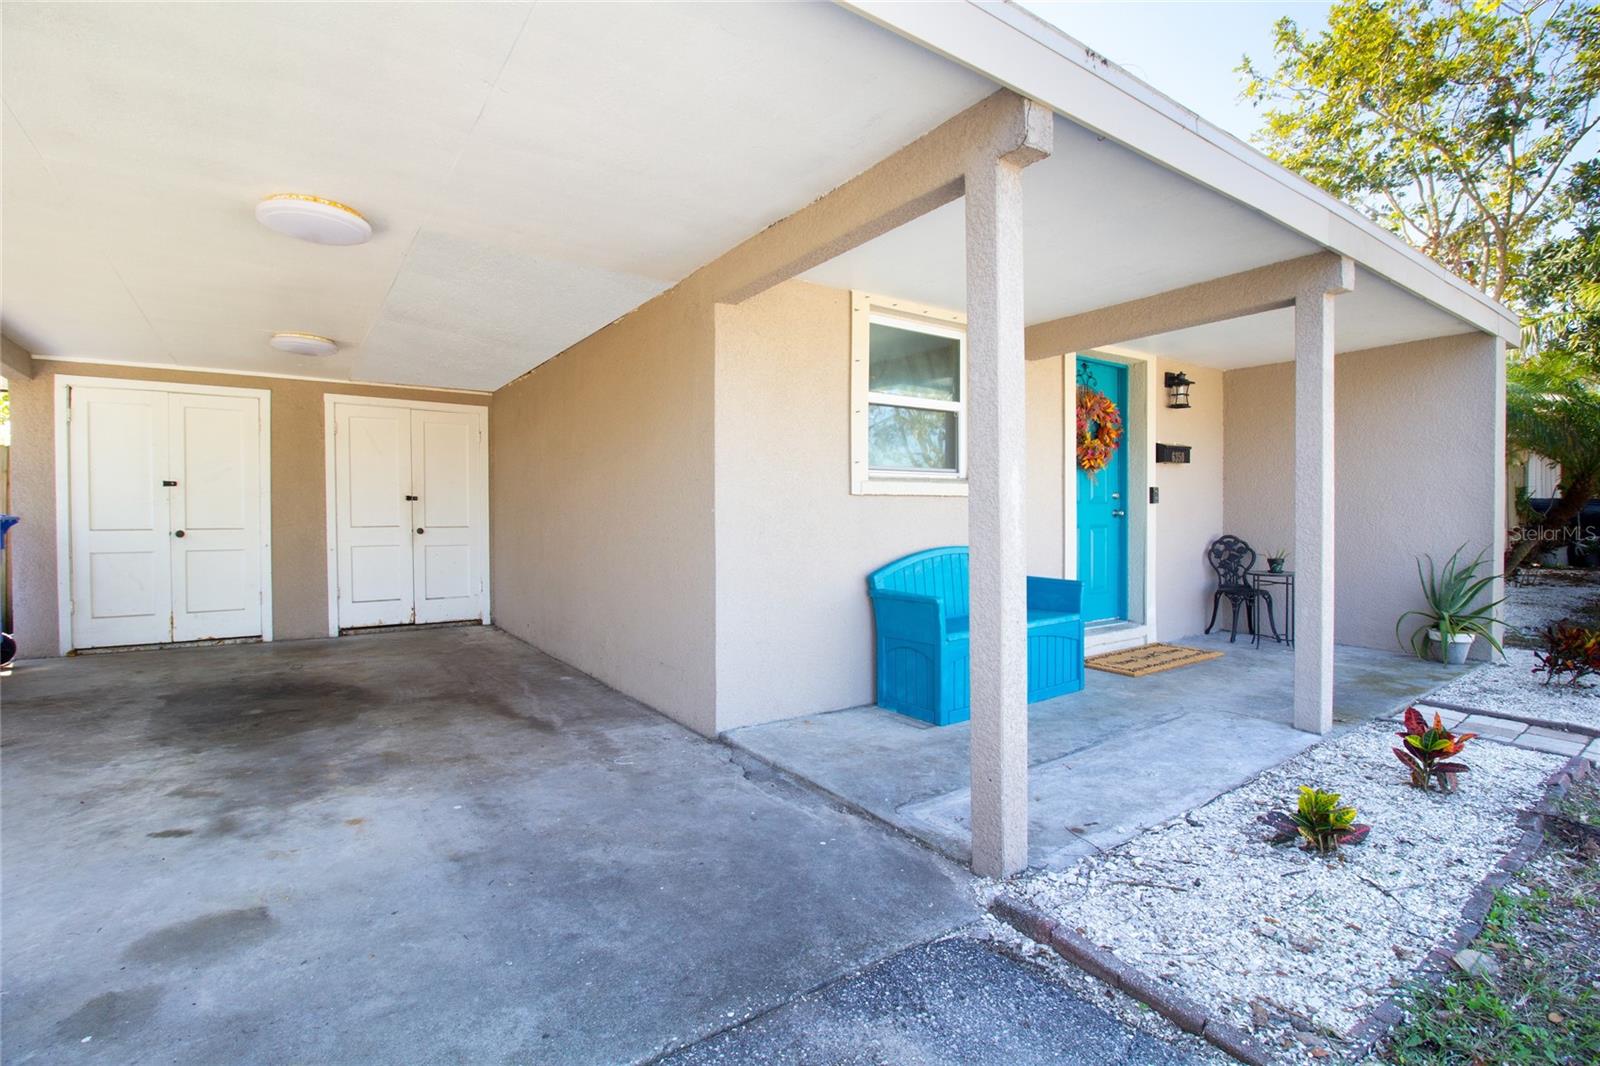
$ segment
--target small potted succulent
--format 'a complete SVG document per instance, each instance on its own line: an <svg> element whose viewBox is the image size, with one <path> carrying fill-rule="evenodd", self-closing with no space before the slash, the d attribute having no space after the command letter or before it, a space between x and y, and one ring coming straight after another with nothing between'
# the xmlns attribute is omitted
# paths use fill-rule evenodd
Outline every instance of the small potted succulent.
<svg viewBox="0 0 1600 1066"><path fill-rule="evenodd" d="M1288 553L1287 549L1279 548L1270 554L1267 559L1268 571L1275 574L1284 573L1286 560Z"/></svg>
<svg viewBox="0 0 1600 1066"><path fill-rule="evenodd" d="M1425 556L1427 567L1425 574L1420 558L1417 565L1426 608L1404 612L1396 623L1396 639L1421 659L1437 658L1440 662L1459 665L1465 663L1474 640L1481 637L1499 653L1504 654L1502 646L1493 633L1493 611L1503 600L1479 602L1499 575L1480 575L1486 563L1486 552L1481 552L1471 561L1461 560L1463 545L1454 551L1442 567L1437 568L1431 556ZM1406 620L1413 617L1420 620L1407 641L1400 635Z"/></svg>

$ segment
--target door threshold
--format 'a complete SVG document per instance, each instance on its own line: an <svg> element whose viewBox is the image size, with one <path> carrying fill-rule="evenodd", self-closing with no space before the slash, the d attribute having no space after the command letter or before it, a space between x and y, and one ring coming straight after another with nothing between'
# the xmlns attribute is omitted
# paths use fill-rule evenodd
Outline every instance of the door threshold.
<svg viewBox="0 0 1600 1066"><path fill-rule="evenodd" d="M484 625L481 619L469 619L426 623L405 623L388 625L353 627L340 627L339 636L415 631L480 626Z"/></svg>
<svg viewBox="0 0 1600 1066"><path fill-rule="evenodd" d="M1095 654L1121 650L1149 643L1149 632L1147 624L1121 620L1113 620L1089 624L1085 628L1085 654Z"/></svg>
<svg viewBox="0 0 1600 1066"><path fill-rule="evenodd" d="M184 649L262 643L260 635L230 638L217 638L175 642L163 642L84 648L75 648L68 652L67 656L98 655L142 651Z"/></svg>

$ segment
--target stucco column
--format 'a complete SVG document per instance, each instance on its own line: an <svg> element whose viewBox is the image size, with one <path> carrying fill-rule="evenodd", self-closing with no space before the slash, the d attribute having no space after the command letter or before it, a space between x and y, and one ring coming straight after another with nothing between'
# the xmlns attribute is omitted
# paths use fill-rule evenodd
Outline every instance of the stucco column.
<svg viewBox="0 0 1600 1066"><path fill-rule="evenodd" d="M1492 429L1491 497L1493 501L1493 512L1489 520L1490 567L1498 572L1488 591L1490 601L1498 604L1493 611L1494 624L1493 631L1498 638L1504 639L1505 598L1505 583L1502 563L1506 558L1508 547L1508 524L1505 518L1507 513L1506 398L1507 377L1506 344L1503 338L1485 336L1482 345L1490 362ZM1479 648L1486 657L1492 657L1491 648Z"/></svg>
<svg viewBox="0 0 1600 1066"><path fill-rule="evenodd" d="M1026 473L1022 194L1020 167L1002 160L979 166L967 174L965 187L968 338L968 479L969 485L971 720L970 732L972 869L980 875L1000 878L1027 866L1028 809L1025 481Z"/></svg>
<svg viewBox="0 0 1600 1066"><path fill-rule="evenodd" d="M1297 729L1323 734L1331 729L1333 720L1334 598L1334 295L1315 289L1297 295L1295 305L1295 375L1294 551L1296 578L1293 723Z"/></svg>

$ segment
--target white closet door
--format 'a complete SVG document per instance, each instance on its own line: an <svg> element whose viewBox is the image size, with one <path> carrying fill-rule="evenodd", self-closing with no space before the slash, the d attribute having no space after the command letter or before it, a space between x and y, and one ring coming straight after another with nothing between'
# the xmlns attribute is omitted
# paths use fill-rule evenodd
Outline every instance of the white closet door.
<svg viewBox="0 0 1600 1066"><path fill-rule="evenodd" d="M162 391L74 386L70 392L69 454L72 645L81 648L164 642L172 639L171 531L167 488L169 452L168 395Z"/></svg>
<svg viewBox="0 0 1600 1066"><path fill-rule="evenodd" d="M335 404L335 487L338 617L340 628L402 624L413 622L413 532L410 501L412 473L411 410L398 407L341 403Z"/></svg>
<svg viewBox="0 0 1600 1066"><path fill-rule="evenodd" d="M481 573L478 558L480 532L475 521L476 479L481 438L478 412L463 410L416 409L411 411L412 485L418 500L414 505L415 533L414 568L415 620L420 623L474 619L480 616Z"/></svg>
<svg viewBox="0 0 1600 1066"><path fill-rule="evenodd" d="M172 535L172 640L183 641L260 635L262 631L260 403L255 397L173 393L169 402L172 486L170 492Z"/></svg>

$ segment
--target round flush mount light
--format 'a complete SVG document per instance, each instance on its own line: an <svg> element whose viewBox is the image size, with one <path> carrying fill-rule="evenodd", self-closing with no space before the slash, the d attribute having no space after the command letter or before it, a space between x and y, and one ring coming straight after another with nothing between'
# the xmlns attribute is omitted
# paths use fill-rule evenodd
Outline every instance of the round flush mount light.
<svg viewBox="0 0 1600 1066"><path fill-rule="evenodd" d="M347 246L364 243L371 238L372 226L357 210L339 202L302 193L280 193L266 198L255 207L257 221L273 231L318 244Z"/></svg>
<svg viewBox="0 0 1600 1066"><path fill-rule="evenodd" d="M338 351L338 344L331 339L318 335L300 332L279 332L272 335L269 342L272 348L293 354L307 356L329 356Z"/></svg>

